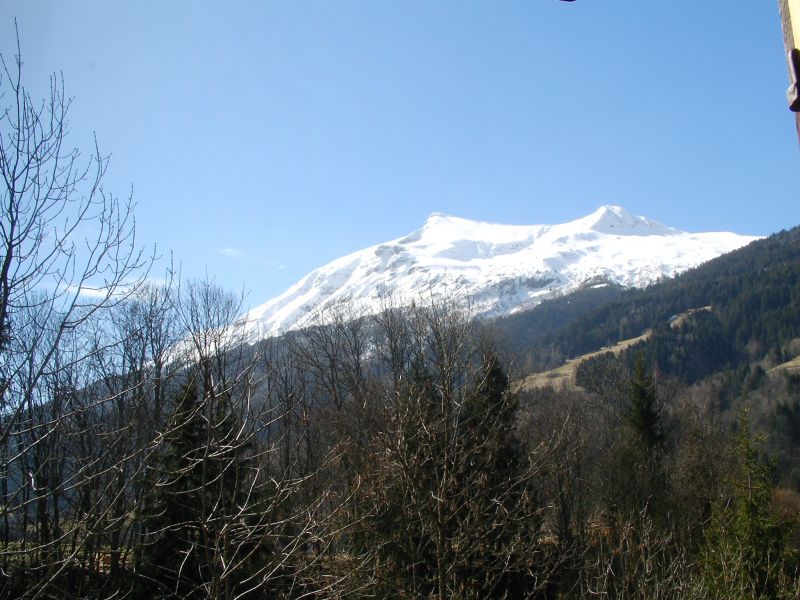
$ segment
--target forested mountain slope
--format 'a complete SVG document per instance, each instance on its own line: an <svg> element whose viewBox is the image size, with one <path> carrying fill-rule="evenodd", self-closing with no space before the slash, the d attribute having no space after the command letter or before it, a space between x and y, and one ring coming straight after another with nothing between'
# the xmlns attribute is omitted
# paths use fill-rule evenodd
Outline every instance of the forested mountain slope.
<svg viewBox="0 0 800 600"><path fill-rule="evenodd" d="M792 340L800 336L800 228L795 227L722 256L671 279L645 288L623 291L617 299L599 298L599 305L584 312L574 311L560 330L537 335L531 328L548 313L535 312L510 318L497 324L511 339L536 340L536 347L530 348L539 369L554 367L567 358L593 351L621 340L636 337L649 328L654 329L647 351L657 359L660 368L694 381L717 369L747 360L761 359L770 354L776 363L785 358ZM678 327L670 323L670 318L685 311L710 306L708 311L698 311ZM544 305L538 310L547 312L548 306Z"/></svg>

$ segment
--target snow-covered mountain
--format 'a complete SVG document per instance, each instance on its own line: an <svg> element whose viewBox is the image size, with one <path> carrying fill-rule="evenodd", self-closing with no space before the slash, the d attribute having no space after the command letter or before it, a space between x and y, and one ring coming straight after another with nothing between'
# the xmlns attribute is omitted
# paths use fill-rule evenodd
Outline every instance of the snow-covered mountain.
<svg viewBox="0 0 800 600"><path fill-rule="evenodd" d="M548 298L574 291L584 286L610 283L640 287L676 274L758 239L726 232L686 233L646 218L630 214L620 206L607 205L584 218L558 225L506 225L474 221L437 213L431 214L422 228L406 236L347 255L311 272L281 295L250 311L244 318L247 338L252 341L323 322L339 306L345 305L356 314L372 314L384 307L426 303L439 296L465 301L476 315L491 317L528 309Z"/></svg>

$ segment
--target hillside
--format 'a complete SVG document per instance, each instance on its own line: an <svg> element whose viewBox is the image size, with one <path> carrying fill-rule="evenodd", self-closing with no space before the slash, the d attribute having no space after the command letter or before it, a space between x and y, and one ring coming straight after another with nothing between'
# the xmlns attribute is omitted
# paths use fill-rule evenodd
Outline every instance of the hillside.
<svg viewBox="0 0 800 600"><path fill-rule="evenodd" d="M501 324L506 332L518 325L516 338L537 340L537 347L533 349L537 370L541 371L557 367L569 358L583 355L640 335L645 330L652 329L653 334L644 348L664 372L681 376L688 381L695 381L718 369L771 355L774 362L782 362L792 340L800 336L800 227L777 234L720 257L669 280L660 282L640 290L625 290L617 298L605 299L582 314L574 314L560 330L541 335L524 326L528 323L536 324L536 312L512 317L509 322ZM670 318L691 309L709 306L711 310L692 315L677 327L670 326Z"/></svg>

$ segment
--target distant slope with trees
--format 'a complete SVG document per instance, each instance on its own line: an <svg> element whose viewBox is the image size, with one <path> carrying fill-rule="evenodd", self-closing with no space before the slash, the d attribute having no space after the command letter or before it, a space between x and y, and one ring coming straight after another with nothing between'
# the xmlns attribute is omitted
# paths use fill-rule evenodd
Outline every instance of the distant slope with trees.
<svg viewBox="0 0 800 600"><path fill-rule="evenodd" d="M658 357L660 368L671 374L678 374L690 381L696 380L727 364L736 365L739 361L764 358L770 354L776 362L780 362L794 338L800 337L800 227L774 235L718 258L669 280L638 290L628 290L583 311L579 310L561 328L534 334L528 332L525 322L547 321L553 310L548 306L507 320L502 326L508 336L516 329L522 340L536 336L534 355L535 367L540 370L556 366L567 358L584 354L642 334L647 329L653 329L649 352ZM670 317L701 307L711 307L710 311L695 314L680 327L672 327ZM682 356L668 355L677 346L681 347Z"/></svg>

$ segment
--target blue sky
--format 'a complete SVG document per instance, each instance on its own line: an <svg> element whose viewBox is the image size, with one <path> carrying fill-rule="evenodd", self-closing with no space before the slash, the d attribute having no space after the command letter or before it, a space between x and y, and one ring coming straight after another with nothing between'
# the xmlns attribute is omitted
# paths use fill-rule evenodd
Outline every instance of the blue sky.
<svg viewBox="0 0 800 600"><path fill-rule="evenodd" d="M665 2L525 0L517 2L407 1L138 2L4 0L0 6L0 52L13 55L13 18L18 18L27 85L35 93L45 89L49 72L63 71L67 94L75 98L70 117L71 143L89 151L93 133L112 160L104 186L121 196L133 189L140 242L174 254L185 276L209 276L228 289L248 292L247 303L254 306L278 294L310 270L344 254L409 233L435 211L481 220L522 224L564 222L610 203L688 231L728 230L762 236L800 223L797 195L800 154L792 117L786 106L787 77L777 3L681 0Z"/></svg>

